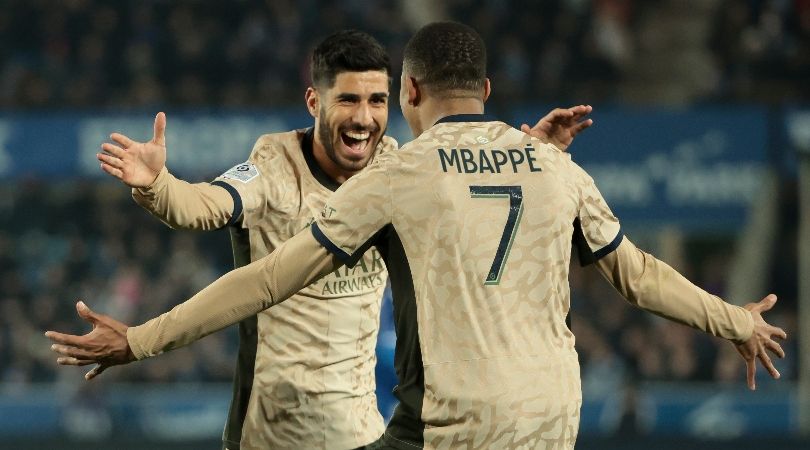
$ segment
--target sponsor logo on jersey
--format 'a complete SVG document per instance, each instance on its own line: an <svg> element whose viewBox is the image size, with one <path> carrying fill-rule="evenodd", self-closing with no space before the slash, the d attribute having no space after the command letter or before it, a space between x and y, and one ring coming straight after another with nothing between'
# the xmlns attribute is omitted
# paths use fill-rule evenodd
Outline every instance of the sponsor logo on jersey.
<svg viewBox="0 0 810 450"><path fill-rule="evenodd" d="M372 291L384 285L386 279L381 275L384 268L383 260L381 255L376 249L372 248L358 262L353 268L343 266L337 269L324 279L321 289L321 295L357 294Z"/></svg>
<svg viewBox="0 0 810 450"><path fill-rule="evenodd" d="M230 169L220 176L222 178L239 181L243 183L247 183L260 175L258 168L253 164L249 162L247 162L237 165Z"/></svg>

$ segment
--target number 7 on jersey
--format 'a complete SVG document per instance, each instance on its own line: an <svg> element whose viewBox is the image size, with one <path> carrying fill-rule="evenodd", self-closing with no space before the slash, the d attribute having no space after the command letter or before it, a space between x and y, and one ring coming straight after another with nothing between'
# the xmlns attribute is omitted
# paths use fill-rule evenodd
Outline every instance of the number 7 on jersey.
<svg viewBox="0 0 810 450"><path fill-rule="evenodd" d="M513 241L522 216L522 205L523 201L522 190L520 186L490 186L470 185L470 193L472 198L509 198L509 210L507 219L494 260L484 283L486 285L497 285L500 281L506 261L510 252Z"/></svg>

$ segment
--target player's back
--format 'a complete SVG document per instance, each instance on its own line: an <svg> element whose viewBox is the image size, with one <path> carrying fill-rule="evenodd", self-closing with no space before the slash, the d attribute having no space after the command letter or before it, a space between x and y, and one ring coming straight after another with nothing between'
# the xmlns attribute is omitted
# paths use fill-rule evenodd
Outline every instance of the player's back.
<svg viewBox="0 0 810 450"><path fill-rule="evenodd" d="M381 245L392 281L398 328L398 367L401 380L396 392L402 403L389 428L392 435L407 439L414 419L423 423L425 448L445 448L463 444L483 448L543 448L547 446L574 446L581 400L579 374L573 336L564 321L569 309L568 267L574 223L582 206L582 183L587 176L562 152L498 121L482 121L484 116L450 116L387 158L393 216L386 244Z"/></svg>

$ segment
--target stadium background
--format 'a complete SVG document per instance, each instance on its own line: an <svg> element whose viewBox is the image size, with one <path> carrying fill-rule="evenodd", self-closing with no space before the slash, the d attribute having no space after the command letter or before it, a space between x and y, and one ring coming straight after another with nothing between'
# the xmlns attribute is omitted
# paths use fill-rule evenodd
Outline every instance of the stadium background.
<svg viewBox="0 0 810 450"><path fill-rule="evenodd" d="M168 112L169 169L189 180L203 181L244 160L258 135L310 124L302 99L308 72L305 58L315 42L332 31L352 26L370 32L387 46L397 67L408 35L428 20L453 19L473 25L487 41L494 90L487 109L513 125L534 120L553 106L592 103L596 125L574 141L572 157L591 172L631 238L708 290L737 303L758 300L770 291L780 296L777 309L767 317L788 331L787 358L777 363L783 379L773 383L760 369L757 393L744 390L744 367L730 345L630 308L593 270L572 268L572 318L581 360L585 400L579 448L791 448L809 448L799 437L798 180L800 153L810 149L810 0L564 0L560 1L362 0L175 1L2 0L0 32L0 448L217 448L229 396L235 345L234 330L213 335L188 348L146 362L112 370L93 383L84 382L81 369L57 368L42 332L47 329L85 332L73 309L76 298L129 323L138 323L182 301L232 266L227 233L172 232L131 202L127 188L102 176L93 156L110 131L148 139L155 111ZM377 386L384 414L391 409L393 335L389 309L383 309ZM410 136L394 102L389 132L404 143Z"/></svg>

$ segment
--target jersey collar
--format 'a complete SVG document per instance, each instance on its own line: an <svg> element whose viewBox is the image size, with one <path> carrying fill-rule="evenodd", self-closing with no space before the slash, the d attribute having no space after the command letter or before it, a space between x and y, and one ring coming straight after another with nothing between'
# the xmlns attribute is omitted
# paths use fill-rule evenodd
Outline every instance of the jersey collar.
<svg viewBox="0 0 810 450"><path fill-rule="evenodd" d="M446 116L438 120L436 124L442 123L461 122L486 122L497 121L497 119L490 115L486 114L458 114L454 115Z"/></svg>

